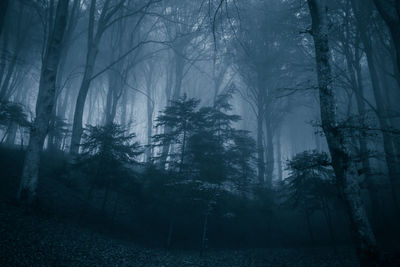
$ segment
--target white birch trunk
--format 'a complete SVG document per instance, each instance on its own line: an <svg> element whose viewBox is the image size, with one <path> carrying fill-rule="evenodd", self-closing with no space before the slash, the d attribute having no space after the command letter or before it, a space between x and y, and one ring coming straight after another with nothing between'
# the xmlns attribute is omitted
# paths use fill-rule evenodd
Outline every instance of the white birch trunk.
<svg viewBox="0 0 400 267"><path fill-rule="evenodd" d="M335 172L336 180L345 202L353 229L355 243L361 265L371 265L378 264L378 255L375 237L366 214L364 205L361 197L358 179L358 173L356 167L352 161L351 157L344 144L344 137L337 125L336 117L334 93L332 89L332 80L330 64L329 62L330 56L328 37L329 30L326 0L308 0L312 21L312 33L315 45L315 49L318 79L322 128L325 134L332 159L332 164Z"/></svg>
<svg viewBox="0 0 400 267"><path fill-rule="evenodd" d="M28 204L32 203L36 196L36 192L38 181L38 174L40 159L40 154L43 148L44 141L46 136L51 115L55 101L56 78L62 47L62 43L67 21L68 7L69 0L59 0L55 17L53 31L50 35L47 44L46 53L43 61L39 86L39 92L36 105L36 118L31 128L28 148L26 153L21 181L17 196L18 199Z"/></svg>

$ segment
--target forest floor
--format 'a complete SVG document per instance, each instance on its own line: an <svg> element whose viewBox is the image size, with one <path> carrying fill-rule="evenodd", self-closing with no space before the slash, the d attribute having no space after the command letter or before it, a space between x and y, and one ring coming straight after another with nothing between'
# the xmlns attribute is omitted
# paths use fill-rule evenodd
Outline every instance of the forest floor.
<svg viewBox="0 0 400 267"><path fill-rule="evenodd" d="M208 250L201 258L198 251L182 250L170 250L141 247L133 243L124 241L86 229L78 225L66 224L54 218L44 216L25 211L19 207L12 204L3 202L0 206L0 266L179 266L263 266L357 266L357 259L350 248L339 248L337 253L332 252L332 248L304 248L282 249L284 248L233 250Z"/></svg>

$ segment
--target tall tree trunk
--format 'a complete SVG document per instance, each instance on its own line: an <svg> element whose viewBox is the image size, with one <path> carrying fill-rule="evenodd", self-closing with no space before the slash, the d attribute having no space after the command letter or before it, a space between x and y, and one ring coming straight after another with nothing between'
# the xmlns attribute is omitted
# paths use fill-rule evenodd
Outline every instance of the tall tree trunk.
<svg viewBox="0 0 400 267"><path fill-rule="evenodd" d="M64 46L62 50L56 82L56 101L55 105L53 109L53 119L57 119L61 120L68 119L66 113L69 100L71 94L71 90L69 90L70 84L69 82L65 82L65 89L63 83L63 78L66 67L68 56L71 48L71 44L73 41L73 33L76 27L78 20L79 16L80 4L80 0L73 0L72 6L69 14L68 21L64 36ZM58 150L62 149L62 145L65 134L55 134L55 131L50 131L53 133L49 133L49 147ZM61 96L64 90L64 97ZM54 126L54 120L52 123Z"/></svg>
<svg viewBox="0 0 400 267"><path fill-rule="evenodd" d="M266 149L266 184L268 188L272 188L272 184L274 167L274 161L275 163L274 156L273 135L273 131L271 123L269 116L271 115L267 114L266 115L265 123L266 125L266 142L267 140Z"/></svg>
<svg viewBox="0 0 400 267"><path fill-rule="evenodd" d="M376 104L377 115L382 131L383 145L388 172L389 180L391 184L391 189L392 197L397 213L400 214L400 206L398 200L397 186L399 171L395 161L396 154L394 148L394 142L392 137L388 130L391 128L388 119L386 104L383 97L378 74L372 49L371 40L367 34L367 30L365 27L367 17L367 13L364 6L361 6L361 3L356 0L352 0L353 8L355 10L357 25L360 31L360 35L364 48L367 60L369 72Z"/></svg>
<svg viewBox="0 0 400 267"><path fill-rule="evenodd" d="M396 57L397 71L400 71L400 26L399 28L400 22L400 0L373 0L376 6L378 11L387 25L389 29L391 36L393 42L396 50Z"/></svg>
<svg viewBox="0 0 400 267"><path fill-rule="evenodd" d="M7 49L9 34L7 30L4 40L4 49L3 53L4 53L2 60L5 60L1 63L0 80L0 86L1 84L0 93L0 101L7 101L11 95L13 86L12 86L15 73L17 69L18 62L19 56L23 49L23 45L25 41L26 35L21 34L22 30L22 25L21 18L24 13L24 4L20 3L18 15L19 19L17 23L17 27L16 41L17 43L15 49L13 50L12 57L9 63L7 64L6 56L7 54Z"/></svg>
<svg viewBox="0 0 400 267"><path fill-rule="evenodd" d="M154 108L152 104L151 103L149 104L150 101L148 99L147 104L147 110L148 108L147 115L147 145L148 147L146 151L146 162L150 163L152 156L152 150L151 146L152 140L152 134L153 122L152 117Z"/></svg>
<svg viewBox="0 0 400 267"><path fill-rule="evenodd" d="M59 0L54 21L53 32L49 35L49 39L47 43L46 53L42 63L41 78L40 76L39 91L36 106L36 119L31 127L29 143L25 158L21 180L17 196L19 200L29 204L33 202L36 196L36 192L38 181L38 173L40 161L40 154L43 148L44 141L47 133L49 121L55 100L55 84L62 46L63 37L67 22L68 6L69 0Z"/></svg>
<svg viewBox="0 0 400 267"><path fill-rule="evenodd" d="M201 243L200 256L203 256L205 250L207 246L207 237L208 219L208 214L207 212L204 216L204 220L203 224L202 233Z"/></svg>
<svg viewBox="0 0 400 267"><path fill-rule="evenodd" d="M306 224L309 236L311 245L314 246L315 244L315 240L314 235L312 230L310 218L311 214L307 207L306 206L305 211Z"/></svg>
<svg viewBox="0 0 400 267"><path fill-rule="evenodd" d="M361 128L363 129L365 125L365 120L364 118L366 114L363 80L360 62L361 58L359 46L359 37L357 34L354 46L354 53L352 56L352 51L350 47L349 39L344 40L344 50L349 77L352 85L352 89L355 93L357 110L360 118L359 121ZM358 140L359 148L359 156L361 160L362 168L362 172L365 176L371 203L372 215L372 219L374 220L378 217L379 209L379 200L377 194L377 190L371 172L371 168L369 160L369 154L367 140L367 135L365 131L366 130L361 130ZM350 35L348 25L346 23L346 37L349 38Z"/></svg>
<svg viewBox="0 0 400 267"><path fill-rule="evenodd" d="M18 125L16 123L12 122L10 126L9 126L7 130L7 134L6 138L5 143L10 146L14 145L17 132L18 128Z"/></svg>
<svg viewBox="0 0 400 267"><path fill-rule="evenodd" d="M277 164L278 178L278 182L282 182L283 178L282 164L282 160L281 149L282 151L281 144L281 135L280 137L281 132L279 128L279 132L277 136L276 137L276 141L277 143L276 148L277 156L276 154L277 160Z"/></svg>
<svg viewBox="0 0 400 267"><path fill-rule="evenodd" d="M371 204L373 223L379 216L380 209L379 204L380 200L379 199L377 186L373 179L373 177L369 160L369 154L367 142L367 134L363 129L359 138L360 153L359 152L363 168L363 174L365 175L368 188L369 195ZM363 82L361 68L359 61L356 64L357 88L358 86L356 97L357 106L358 112L361 117L361 122L362 128L365 122L363 117L366 112L365 107Z"/></svg>
<svg viewBox="0 0 400 267"><path fill-rule="evenodd" d="M167 90L167 97L171 94L171 99L168 98L168 101L175 101L179 99L181 92L181 88L183 79L183 75L185 63L185 59L177 52L174 51L175 66L175 70L174 77L175 77L174 82L173 92L168 92ZM170 148L170 142L165 142L165 143L162 148L161 157L161 162L160 162L162 166L165 166L166 160L167 160ZM164 133L168 134L171 130L168 126L164 128ZM180 52L183 51L182 49ZM169 105L169 103L166 104Z"/></svg>
<svg viewBox="0 0 400 267"><path fill-rule="evenodd" d="M79 152L80 143L83 130L83 124L82 126L84 109L87 96L90 86L98 53L98 46L104 29L102 23L98 23L96 34L95 33L96 0L91 0L89 14L89 23L88 34L87 51L85 67L84 74L78 94L76 102L73 122L71 139L70 152L73 155L77 155ZM108 0L104 4L100 18L102 18L104 14L105 10L105 6L109 4Z"/></svg>
<svg viewBox="0 0 400 267"><path fill-rule="evenodd" d="M312 34L314 41L316 60L319 92L320 108L322 126L328 145L332 160L332 164L335 174L337 184L339 189L343 196L353 229L353 233L358 254L361 265L366 266L379 264L379 255L374 234L370 225L361 196L358 178L358 172L345 145L345 138L341 131L337 126L336 111L336 102L334 98L334 92L332 88L332 78L330 62L330 52L328 39L329 29L329 21L327 11L328 10L326 0L307 0L312 20Z"/></svg>
<svg viewBox="0 0 400 267"><path fill-rule="evenodd" d="M75 106L74 118L73 120L71 140L70 153L73 155L77 155L79 151L80 144L81 138L83 131L83 116L85 104L87 96L90 86L91 82L91 78L93 74L94 66L96 60L98 49L96 45L89 50L87 57L86 66L81 86L79 90Z"/></svg>
<svg viewBox="0 0 400 267"><path fill-rule="evenodd" d="M0 61L0 87L3 81L3 77L4 77L7 64L8 45L9 43L9 29L5 29L4 31L3 29L3 34L1 40ZM3 100L1 96L0 99L1 102Z"/></svg>
<svg viewBox="0 0 400 267"><path fill-rule="evenodd" d="M265 170L264 151L264 146L263 141L264 137L263 130L263 118L262 114L263 114L262 106L261 104L261 108L258 109L257 120L257 157L258 179L261 186L264 186L265 182Z"/></svg>
<svg viewBox="0 0 400 267"><path fill-rule="evenodd" d="M109 87L107 93L106 101L106 105L104 113L104 125L106 125L110 124L114 122L118 105L118 102L122 94L123 88L123 83L122 78L120 72L121 71L120 64L118 64L118 69L109 73Z"/></svg>
<svg viewBox="0 0 400 267"><path fill-rule="evenodd" d="M151 98L152 97L151 90L152 92L151 88L148 88L147 104L146 102L147 106L147 145L148 147L146 151L146 162L150 162L152 157L152 149L151 147L152 137L153 121L154 105Z"/></svg>
<svg viewBox="0 0 400 267"><path fill-rule="evenodd" d="M334 249L336 252L336 244L333 227L331 214L329 205L324 197L323 196L321 200L322 206L322 210L327 224L328 228L329 235Z"/></svg>

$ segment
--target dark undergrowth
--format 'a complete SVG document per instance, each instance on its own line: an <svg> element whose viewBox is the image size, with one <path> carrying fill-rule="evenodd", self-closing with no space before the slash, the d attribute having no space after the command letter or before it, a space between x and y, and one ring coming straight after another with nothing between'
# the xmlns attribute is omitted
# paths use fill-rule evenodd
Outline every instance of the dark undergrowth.
<svg viewBox="0 0 400 267"><path fill-rule="evenodd" d="M111 203L106 211L101 211L96 201L88 202L77 181L71 180L71 172L67 157L61 153L43 153L37 202L29 209L19 206L15 199L23 160L23 152L17 148L0 148L1 185L0 195L0 266L357 266L357 261L352 247L345 244L337 244L336 248L321 244L311 247L306 242L301 243L295 239L283 242L274 247L269 244L265 246L251 245L251 240L241 247L236 239L232 238L233 244L229 245L229 239L219 245L210 246L202 256L192 241L194 237L188 237L188 246L185 246L185 229L181 229L180 241L167 250L163 242L165 233L153 227L158 224L162 228L168 228L166 222L154 222L146 228L138 217L146 212L131 213L128 209L139 210L137 202L122 198L119 202L132 204L122 204L118 211L118 216L114 215ZM395 266L396 262L393 257L388 265ZM288 232L281 239L290 239Z"/></svg>

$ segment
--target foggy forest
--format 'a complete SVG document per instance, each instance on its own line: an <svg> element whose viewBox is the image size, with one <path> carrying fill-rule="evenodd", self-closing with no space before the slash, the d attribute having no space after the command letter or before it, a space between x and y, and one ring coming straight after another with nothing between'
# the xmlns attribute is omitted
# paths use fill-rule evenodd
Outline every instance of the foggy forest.
<svg viewBox="0 0 400 267"><path fill-rule="evenodd" d="M400 266L400 0L0 0L0 266L354 266Z"/></svg>

